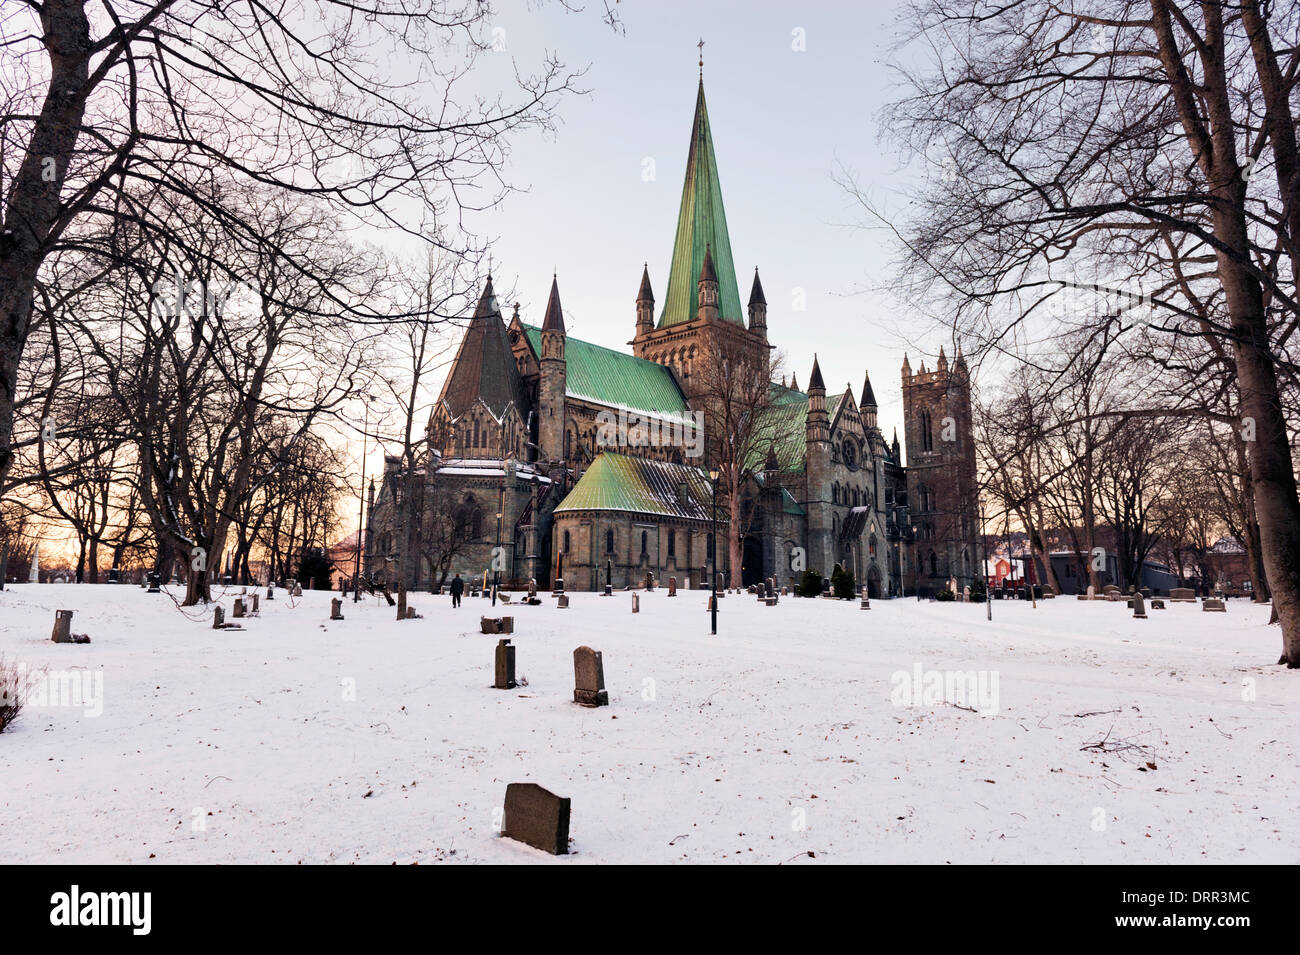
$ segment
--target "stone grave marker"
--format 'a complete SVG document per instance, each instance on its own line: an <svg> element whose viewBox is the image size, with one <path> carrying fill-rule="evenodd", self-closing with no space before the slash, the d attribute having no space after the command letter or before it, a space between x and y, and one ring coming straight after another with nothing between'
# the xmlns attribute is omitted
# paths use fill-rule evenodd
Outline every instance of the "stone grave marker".
<svg viewBox="0 0 1300 955"><path fill-rule="evenodd" d="M1133 610L1133 615L1135 619L1147 619L1144 596L1140 591L1135 592L1131 602Z"/></svg>
<svg viewBox="0 0 1300 955"><path fill-rule="evenodd" d="M674 576L670 576L668 586L668 592L667 596L674 597L677 595L677 578Z"/></svg>
<svg viewBox="0 0 1300 955"><path fill-rule="evenodd" d="M1202 603L1202 610L1208 612L1226 612L1226 607L1225 602L1221 599L1215 599L1207 598Z"/></svg>
<svg viewBox="0 0 1300 955"><path fill-rule="evenodd" d="M1158 598L1153 598L1151 602L1151 609L1156 610L1161 610L1166 609L1165 600Z"/></svg>
<svg viewBox="0 0 1300 955"><path fill-rule="evenodd" d="M603 660L601 652L586 646L579 646L574 652L575 689L574 700L581 705L592 707L607 705L609 701L604 685L603 670Z"/></svg>
<svg viewBox="0 0 1300 955"><path fill-rule="evenodd" d="M252 615L259 615L259 595L255 593L252 596L252 607L251 611Z"/></svg>
<svg viewBox="0 0 1300 955"><path fill-rule="evenodd" d="M242 597L238 597L234 600L232 616L233 619L243 618L245 615L245 606Z"/></svg>
<svg viewBox="0 0 1300 955"><path fill-rule="evenodd" d="M495 676L494 689L510 689L516 687L515 673L516 649L509 639L500 639L495 652Z"/></svg>
<svg viewBox="0 0 1300 955"><path fill-rule="evenodd" d="M224 609L219 605L214 608L213 629L223 629L225 624L224 617Z"/></svg>
<svg viewBox="0 0 1300 955"><path fill-rule="evenodd" d="M868 588L864 586L861 591L861 598L860 609L865 610L870 610L869 593Z"/></svg>
<svg viewBox="0 0 1300 955"><path fill-rule="evenodd" d="M148 576L149 585L148 588L148 593L160 593L160 575L155 572L151 572Z"/></svg>
<svg viewBox="0 0 1300 955"><path fill-rule="evenodd" d="M267 592L266 596L269 602L274 600L274 590L273 586L268 586Z"/></svg>
<svg viewBox="0 0 1300 955"><path fill-rule="evenodd" d="M343 620L344 616L342 613L342 602L341 598L332 598L331 603L331 607L330 620Z"/></svg>
<svg viewBox="0 0 1300 955"><path fill-rule="evenodd" d="M56 643L69 643L73 642L70 631L70 627L74 612L70 610L56 610L55 620L51 640Z"/></svg>
<svg viewBox="0 0 1300 955"><path fill-rule="evenodd" d="M639 613L639 593L632 593L632 613Z"/></svg>
<svg viewBox="0 0 1300 955"><path fill-rule="evenodd" d="M555 855L568 854L568 835L570 820L571 802L569 798L557 796L535 783L512 783L507 786L503 818L502 835Z"/></svg>
<svg viewBox="0 0 1300 955"><path fill-rule="evenodd" d="M1170 591L1170 602L1196 602L1195 591L1190 588L1172 588Z"/></svg>
<svg viewBox="0 0 1300 955"><path fill-rule="evenodd" d="M407 595L405 581L399 581L397 601L397 620L403 620L407 619L406 608L407 610Z"/></svg>
<svg viewBox="0 0 1300 955"><path fill-rule="evenodd" d="M560 594L557 598L557 608L562 609L567 609L569 606L569 597L565 594Z"/></svg>

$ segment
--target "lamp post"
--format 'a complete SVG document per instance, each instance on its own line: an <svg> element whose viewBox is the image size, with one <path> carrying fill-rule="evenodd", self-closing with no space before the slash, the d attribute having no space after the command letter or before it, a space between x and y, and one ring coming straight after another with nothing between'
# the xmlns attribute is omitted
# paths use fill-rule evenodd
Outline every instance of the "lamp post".
<svg viewBox="0 0 1300 955"><path fill-rule="evenodd" d="M712 528L712 545L710 557L711 596L711 635L717 635L717 618L718 604L717 571L716 567L718 546L717 527L717 485L719 474L717 467L710 467L708 472L712 490L712 508L711 512Z"/></svg>
<svg viewBox="0 0 1300 955"><path fill-rule="evenodd" d="M984 517L982 505L982 500L979 500L978 507L981 553L981 574L984 584L984 589L986 608L986 619L991 622L991 607L992 601L990 589L988 584L987 563L987 543L984 531Z"/></svg>
<svg viewBox="0 0 1300 955"><path fill-rule="evenodd" d="M921 566L921 561L919 548L917 553L916 587L916 598L919 603L921 600L921 588L920 584ZM917 541L918 525L912 525L912 542L915 543Z"/></svg>
<svg viewBox="0 0 1300 955"><path fill-rule="evenodd" d="M366 405L365 422L362 433L361 474L359 489L359 512L353 581L354 604L359 601L359 578L361 566L361 543L364 529L366 442L368 427L370 405L375 399L368 393L363 393L360 397L365 398Z"/></svg>

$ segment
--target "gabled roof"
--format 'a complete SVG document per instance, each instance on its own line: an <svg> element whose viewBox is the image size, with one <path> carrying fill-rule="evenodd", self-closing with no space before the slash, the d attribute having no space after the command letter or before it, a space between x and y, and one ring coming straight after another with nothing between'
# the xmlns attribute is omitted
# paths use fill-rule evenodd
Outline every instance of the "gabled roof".
<svg viewBox="0 0 1300 955"><path fill-rule="evenodd" d="M712 491L707 477L701 469L685 465L662 462L605 451L598 455L575 486L556 508L556 513L584 510L618 511L702 521L711 520ZM685 494L680 493L685 484Z"/></svg>
<svg viewBox="0 0 1300 955"><path fill-rule="evenodd" d="M671 371L663 365L577 339L571 336L566 338L566 396L617 409L622 408L664 418L685 419L690 409ZM534 326L522 325L529 343L535 353L540 354L541 330Z"/></svg>
<svg viewBox="0 0 1300 955"><path fill-rule="evenodd" d="M719 305L721 318L744 324L703 88L702 79L699 87L665 302L657 325L661 328L696 320L698 305L698 282L703 270L706 248L710 249L719 285Z"/></svg>
<svg viewBox="0 0 1300 955"><path fill-rule="evenodd" d="M512 402L522 415L527 407L523 385L510 345L506 327L502 319L489 275L475 312L462 337L453 366L444 384L438 403L445 404L452 418L459 418L480 398L494 416L500 419Z"/></svg>

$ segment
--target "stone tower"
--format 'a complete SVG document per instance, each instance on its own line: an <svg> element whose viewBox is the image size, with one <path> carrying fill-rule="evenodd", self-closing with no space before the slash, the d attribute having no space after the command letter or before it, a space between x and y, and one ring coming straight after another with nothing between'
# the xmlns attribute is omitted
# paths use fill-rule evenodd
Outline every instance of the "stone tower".
<svg viewBox="0 0 1300 955"><path fill-rule="evenodd" d="M830 421L826 403L826 390L818 362L815 355L807 392L809 400L805 426L806 462L807 560L807 569L816 571L823 576L829 576L833 562L833 554L830 477L831 457L831 442Z"/></svg>
<svg viewBox="0 0 1300 955"><path fill-rule="evenodd" d="M640 337L650 334L654 329L654 306L655 302L648 272L648 263L643 269L643 274L636 302L636 336Z"/></svg>
<svg viewBox="0 0 1300 955"><path fill-rule="evenodd" d="M913 584L931 592L946 587L950 577L955 577L959 588L970 584L979 572L978 523L978 498L969 373L959 348L957 359L951 369L942 348L934 371L928 371L923 361L914 375L905 355L902 376L908 499L911 524L917 528Z"/></svg>
<svg viewBox="0 0 1300 955"><path fill-rule="evenodd" d="M756 267L748 307L750 332L766 341L767 337L767 305L757 269Z"/></svg>
<svg viewBox="0 0 1300 955"><path fill-rule="evenodd" d="M565 400L567 377L567 365L565 356L566 334L557 282L554 277L542 327L539 362L540 370L538 387L539 443L542 459L550 461L564 460Z"/></svg>

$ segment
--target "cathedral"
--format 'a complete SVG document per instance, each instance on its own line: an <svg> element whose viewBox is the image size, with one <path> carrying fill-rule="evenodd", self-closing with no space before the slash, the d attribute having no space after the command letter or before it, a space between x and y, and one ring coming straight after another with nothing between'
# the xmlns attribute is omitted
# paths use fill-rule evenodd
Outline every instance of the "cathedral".
<svg viewBox="0 0 1300 955"><path fill-rule="evenodd" d="M974 580L980 560L969 375L959 348L951 365L941 349L933 370L902 364L906 467L896 431L888 442L877 421L878 404L868 375L860 389L829 393L816 356L802 390L796 379L771 381L768 307L757 268L742 310L702 81L698 91L672 257L660 302L646 265L636 295L631 355L567 335L558 280L553 279L542 321L502 313L489 275L429 421L422 465L404 474L401 459L389 455L379 487L371 486L365 540L365 571L378 579L404 578L409 587L438 587L455 574L520 586L534 578L543 588L559 577L569 590L596 590L676 577L681 588L706 586L718 530L717 568L732 588L775 577L780 585L796 584L806 569L828 578L837 564L875 597L925 595ZM731 507L719 471L732 475L740 503Z"/></svg>

